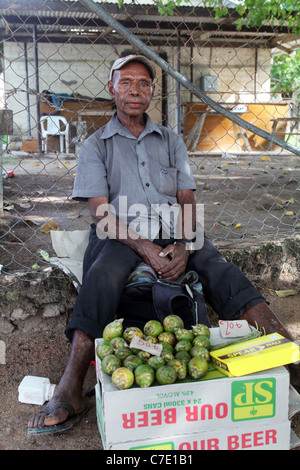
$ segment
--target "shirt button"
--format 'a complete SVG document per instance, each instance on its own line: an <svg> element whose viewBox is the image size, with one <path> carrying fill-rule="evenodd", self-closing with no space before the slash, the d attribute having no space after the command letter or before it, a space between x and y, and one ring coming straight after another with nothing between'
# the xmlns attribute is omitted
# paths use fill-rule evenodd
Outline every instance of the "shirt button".
<svg viewBox="0 0 300 470"><path fill-rule="evenodd" d="M144 166L145 166L145 162L141 162L141 165Z"/></svg>
<svg viewBox="0 0 300 470"><path fill-rule="evenodd" d="M148 183L146 183L146 186L149 187L151 185Z"/></svg>

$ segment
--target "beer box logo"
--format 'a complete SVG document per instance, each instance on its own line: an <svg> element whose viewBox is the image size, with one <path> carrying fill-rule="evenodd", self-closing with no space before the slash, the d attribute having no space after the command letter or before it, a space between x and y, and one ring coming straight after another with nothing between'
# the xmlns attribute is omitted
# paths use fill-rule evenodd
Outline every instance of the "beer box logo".
<svg viewBox="0 0 300 470"><path fill-rule="evenodd" d="M128 450L173 450L175 449L174 444L173 442L165 442L165 443L149 445L141 446L137 447L133 447Z"/></svg>
<svg viewBox="0 0 300 470"><path fill-rule="evenodd" d="M263 379L243 381L236 381L232 383L231 391L232 393L232 421L241 421L268 418L275 416L276 392L276 380L273 378L269 378L261 380Z"/></svg>

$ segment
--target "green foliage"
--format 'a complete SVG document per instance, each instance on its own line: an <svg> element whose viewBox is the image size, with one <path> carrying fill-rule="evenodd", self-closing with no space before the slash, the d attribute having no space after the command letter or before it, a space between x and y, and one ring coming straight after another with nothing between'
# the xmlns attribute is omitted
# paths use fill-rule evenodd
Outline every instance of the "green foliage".
<svg viewBox="0 0 300 470"><path fill-rule="evenodd" d="M177 6L183 6L181 5L185 3L188 4L190 0L153 0L153 3L155 3L160 14L163 15L170 15L170 16L174 15L174 10L175 10ZM124 0L119 0L118 5L119 3L119 7L123 6Z"/></svg>
<svg viewBox="0 0 300 470"><path fill-rule="evenodd" d="M291 93L300 90L300 49L294 55L282 54L275 57L272 65L271 72L271 90L275 95L278 93Z"/></svg>
<svg viewBox="0 0 300 470"><path fill-rule="evenodd" d="M244 26L248 28L255 27L261 27L264 22L272 27L276 26L289 28L292 34L296 34L300 33L300 5L299 0L244 0L236 5L236 10L240 17L237 21L237 29L240 29ZM223 0L204 0L204 5L207 7L213 8L216 18L227 15L228 11L223 5Z"/></svg>
<svg viewBox="0 0 300 470"><path fill-rule="evenodd" d="M241 29L243 25L249 28L252 27L260 27L264 23L265 23L273 27L277 25L280 27L285 27L289 28L292 34L296 34L300 32L300 5L299 0L244 0L242 5L238 6L236 9L241 17L238 21L238 29ZM222 0L217 0L218 2Z"/></svg>
<svg viewBox="0 0 300 470"><path fill-rule="evenodd" d="M190 1L188 0L155 0L158 10L161 15L173 15L175 10L176 6L180 6L184 3L188 3Z"/></svg>
<svg viewBox="0 0 300 470"><path fill-rule="evenodd" d="M236 10L240 17L237 21L237 29L240 29L244 26L248 28L255 27L261 27L264 22L272 27L276 26L289 28L292 34L300 34L300 4L299 0L243 0L236 5ZM189 4L189 0L153 0L157 7L160 15L173 15L176 7L185 4ZM212 8L217 19L228 14L228 10L223 4L223 0L203 0L204 7ZM119 0L119 6L123 6L124 0Z"/></svg>

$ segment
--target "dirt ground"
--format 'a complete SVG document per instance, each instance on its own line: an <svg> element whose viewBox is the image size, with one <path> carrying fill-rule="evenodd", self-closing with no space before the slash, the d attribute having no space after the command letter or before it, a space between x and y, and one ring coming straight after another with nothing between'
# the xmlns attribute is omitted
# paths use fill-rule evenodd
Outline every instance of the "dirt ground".
<svg viewBox="0 0 300 470"><path fill-rule="evenodd" d="M236 160L205 159L196 156L192 163L198 187L197 194L205 204L205 222L211 239L222 241L223 246L233 246L247 235L248 242L275 239L281 232L295 234L298 229L297 223L300 209L299 174L300 169L299 158L274 158L270 161L264 161L257 157L250 161L247 156ZM56 223L59 229L73 230L87 228L91 222L85 205L70 200L76 168L75 158L59 158L52 156L42 158L18 155L5 158L5 171L14 171L14 178L4 179L4 201L6 208L0 227L0 241L2 274L20 270L30 272L36 262L42 269L44 265L40 253L41 249L53 254L49 232L41 230L44 224ZM64 335L64 329L67 319L63 317L49 322L46 328L31 333L16 329L9 335L0 334L0 339L6 343L6 365L0 364L1 376L0 401L1 405L0 417L1 423L0 450L92 450L103 449L97 427L94 396L88 399L92 406L87 416L71 430L63 434L44 436L28 436L26 430L27 422L33 414L38 412L39 407L18 403L18 386L25 375L48 376L52 383L57 383L64 369L69 354L69 345ZM271 306L286 325L296 340L300 340L300 314L299 309L300 293L298 287L296 295L280 299L271 287L262 282L259 287L270 302ZM89 391L95 386L95 368L91 364L84 390ZM292 428L300 437L300 414L292 420ZM287 210L294 213L290 216L286 215Z"/></svg>

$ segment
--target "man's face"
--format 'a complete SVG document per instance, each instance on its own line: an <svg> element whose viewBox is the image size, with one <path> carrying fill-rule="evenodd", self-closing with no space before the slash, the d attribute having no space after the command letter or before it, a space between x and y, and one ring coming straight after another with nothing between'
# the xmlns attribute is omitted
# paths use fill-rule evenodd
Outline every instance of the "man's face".
<svg viewBox="0 0 300 470"><path fill-rule="evenodd" d="M139 117L147 110L154 94L154 88L149 70L145 65L139 62L130 62L118 70L114 71L112 81L108 82L109 91L115 102L118 112L131 117Z"/></svg>

